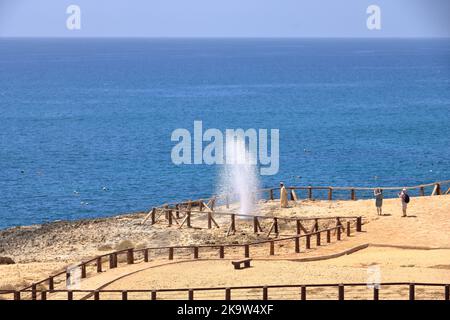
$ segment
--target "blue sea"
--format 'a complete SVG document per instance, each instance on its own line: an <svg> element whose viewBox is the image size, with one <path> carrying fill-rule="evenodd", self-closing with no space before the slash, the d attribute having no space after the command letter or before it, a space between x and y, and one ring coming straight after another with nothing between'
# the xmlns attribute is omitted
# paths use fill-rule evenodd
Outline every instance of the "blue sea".
<svg viewBox="0 0 450 320"><path fill-rule="evenodd" d="M83 39L82 39L1 39L0 44L0 228L59 220L98 217L142 210L170 201L209 196L216 190L218 166L198 165L175 166L171 161L171 134L174 129L185 128L192 131L194 120L202 120L204 128L280 129L280 168L277 175L261 177L262 187L275 186L281 180L290 185L337 185L341 186L408 185L450 179L450 39Z"/></svg>

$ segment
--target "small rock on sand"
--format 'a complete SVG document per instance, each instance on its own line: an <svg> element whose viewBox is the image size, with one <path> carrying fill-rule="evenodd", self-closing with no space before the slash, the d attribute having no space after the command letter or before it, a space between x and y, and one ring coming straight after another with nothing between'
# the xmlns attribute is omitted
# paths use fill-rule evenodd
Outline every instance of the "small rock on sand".
<svg viewBox="0 0 450 320"><path fill-rule="evenodd" d="M15 264L14 260L12 258L8 257L0 257L0 265L4 265Z"/></svg>

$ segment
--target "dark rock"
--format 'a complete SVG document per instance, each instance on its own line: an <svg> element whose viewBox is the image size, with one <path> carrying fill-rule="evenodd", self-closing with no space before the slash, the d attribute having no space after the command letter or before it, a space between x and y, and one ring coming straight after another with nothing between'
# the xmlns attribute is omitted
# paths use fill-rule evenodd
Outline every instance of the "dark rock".
<svg viewBox="0 0 450 320"><path fill-rule="evenodd" d="M0 257L0 265L4 265L15 264L14 260L8 257Z"/></svg>

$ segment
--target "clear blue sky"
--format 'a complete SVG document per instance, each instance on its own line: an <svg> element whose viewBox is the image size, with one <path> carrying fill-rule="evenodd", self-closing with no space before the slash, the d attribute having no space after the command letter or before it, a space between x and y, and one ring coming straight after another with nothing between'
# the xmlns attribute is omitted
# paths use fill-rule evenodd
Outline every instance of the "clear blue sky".
<svg viewBox="0 0 450 320"><path fill-rule="evenodd" d="M50 36L65 37L104 37L126 37L130 36L141 37L450 37L449 0L263 0L69 0L0 0L0 37L46 37ZM366 8L372 4L381 6L382 30L369 31L366 26ZM66 27L66 7L71 4L78 4L81 9L81 30L69 31Z"/></svg>

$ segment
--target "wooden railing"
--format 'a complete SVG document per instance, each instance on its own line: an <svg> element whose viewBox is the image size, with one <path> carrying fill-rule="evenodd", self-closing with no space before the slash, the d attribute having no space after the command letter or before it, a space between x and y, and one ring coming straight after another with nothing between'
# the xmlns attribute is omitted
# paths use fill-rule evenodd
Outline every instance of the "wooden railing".
<svg viewBox="0 0 450 320"><path fill-rule="evenodd" d="M308 300L308 291L315 288L330 289L335 292L334 299L341 300L346 300L346 293L353 288L366 288L371 295L372 300L379 300L386 293L390 293L390 287L395 287L396 295L403 286L407 291L407 296L409 300L415 300L422 297L429 299L429 297L424 295L425 292L416 290L416 288L437 288L441 290L441 298L446 301L450 301L450 284L436 283L387 282L377 284L363 283L308 284L243 286L224 287L198 288L155 289L143 290L110 290L106 289L98 290L46 290L34 291L30 290L12 291L0 291L0 296L5 299L12 300L21 300L24 293L30 293L34 296L35 300L47 300L50 294L60 293L60 295L54 299L65 300L74 300L74 294L82 294L81 299L87 299L100 300L107 295L107 299L111 299L128 300L132 294L140 294L140 299L145 298L151 300L165 299L164 294L171 293L178 294L175 296L168 296L169 300L174 298L192 300L196 299L197 294L201 294L200 300L212 297L224 300L232 300L236 295L236 299L262 300L291 298L301 300ZM322 290L317 297L316 293L312 300L317 300L328 298ZM271 292L278 289L282 289L282 293L275 296L271 296ZM364 295L359 291L358 296ZM294 294L287 294L290 292Z"/></svg>
<svg viewBox="0 0 450 320"><path fill-rule="evenodd" d="M121 260L129 264L133 264L137 262L149 262L151 258L165 259L172 261L177 256L182 259L200 259L201 256L212 259L223 259L227 256L231 258L242 257L266 257L273 256L281 249L285 251L290 247L285 244L293 244L292 250L285 253L298 253L313 248L313 241L316 247L332 242L332 236L336 236L336 241L342 240L344 235L348 237L352 236L352 229L357 232L362 232L362 217L334 217L332 218L319 218L293 219L296 223L297 234L291 236L264 240L247 243L235 244L194 245L178 246L171 246L153 247L138 249L132 248L113 252L98 256L89 260L82 262L74 267L81 269L81 278L87 278L89 271L94 274L100 273L105 270L104 265L106 263L109 269L117 268ZM66 282L70 277L70 272L66 270L59 273L55 274L22 289L21 292L31 292L30 299L36 299L36 293L40 288L44 287L49 291L54 291L58 284L65 286ZM319 220L333 220L336 224L334 227L320 228ZM307 230L302 224L302 220L313 220L313 224L311 230ZM260 248L266 246L268 249L265 254ZM274 219L285 219L279 217Z"/></svg>
<svg viewBox="0 0 450 320"><path fill-rule="evenodd" d="M235 195L229 194L223 194L204 199L190 200L174 203L170 203L150 209L142 223L149 221L153 224L159 221L162 212L168 225L178 224L180 228L184 226L191 227L191 218L193 214L207 215L208 228L212 228L213 225L220 227L212 215L229 215L231 218L229 229L234 232L233 226L235 226L235 218L240 216L244 217L248 217L249 215L214 210L218 204L229 208ZM295 201L301 198L299 192L306 192L304 199L318 199L333 200L336 193L348 193L348 199L355 200L358 198L361 192L368 192L368 197L373 198L373 190L380 189L386 193L388 191L394 192L393 196L397 196L397 192L405 188L409 191L411 196L414 196L411 191L417 191L417 196L425 196L427 188L431 188L430 195L450 194L450 180L446 180L432 183L406 187L348 187L314 186L291 186L286 188L290 195L290 199ZM281 188L270 188L256 191L253 195L255 198L264 198L270 200L275 200L279 195L275 194ZM268 216L252 215L250 216L257 220L262 219L270 219ZM259 230L258 221L255 221L255 232ZM449 188L444 192L444 186Z"/></svg>
<svg viewBox="0 0 450 320"><path fill-rule="evenodd" d="M418 192L410 195L425 196L426 194L426 190L432 188L429 192L430 196L448 194L450 193L450 180L443 181L413 186L393 187L343 187L321 186L301 186L299 187L295 186L287 187L290 194L291 200L296 200L297 197L296 190L301 190L306 191L307 195L306 196L307 199L316 199L333 200L333 195L337 192L343 194L347 193L350 200L356 200L358 197L358 192L364 192L366 193L364 198L372 198L374 190L379 189L386 193L390 192L390 194L385 195L385 197L389 196L396 197L398 192L399 192L404 188L408 190L408 192L416 191ZM269 189L269 198L273 199L273 190L279 190L279 188L275 188L273 189ZM314 197L314 191L322 191L322 197ZM444 186L448 187L444 192ZM345 199L345 196L341 198Z"/></svg>
<svg viewBox="0 0 450 320"><path fill-rule="evenodd" d="M260 215L250 215L231 212L215 211L211 209L205 210L193 210L191 205L183 206L179 205L174 208L166 206L162 208L152 208L142 223L144 223L149 220L151 224L163 221L169 226L176 225L180 228L184 226L188 227L192 227L193 219L196 215L206 217L207 224L207 228L210 229L214 226L218 228L221 227L215 218L218 217L229 219L227 235L236 232L238 222L248 223L249 219L252 221L254 233L264 232L260 222L269 220L271 224L267 232L268 237L272 232L279 235L279 230L278 226L280 221L288 222L296 222L296 234L299 234L301 230L308 232L302 224L306 222L313 222L317 230L319 221L335 220L338 225L340 219L355 219L357 224L361 227L363 218L356 216L316 217L283 217ZM241 220L236 218L242 218Z"/></svg>
<svg viewBox="0 0 450 320"><path fill-rule="evenodd" d="M342 187L336 186L288 186L286 187L289 192L291 200L303 198L297 192L305 192L303 199L320 199L324 200L343 199L348 199L355 200L359 198L373 198L373 190L380 189L389 194L385 194L385 197L391 196L396 197L398 192L405 188L410 192L412 196L439 195L450 194L450 180L444 180L431 183L423 184L412 186L392 186L358 187L346 186ZM211 202L223 204L227 207L234 201L232 199L237 195L229 193L229 194L215 195L208 198L167 203L163 206L156 208L174 208L178 205L183 206L191 205L193 207L198 207L202 210L205 204ZM254 194L255 197L262 199L274 200L279 197L279 187L259 189ZM336 194L342 195L336 199ZM364 196L360 197L363 192Z"/></svg>
<svg viewBox="0 0 450 320"><path fill-rule="evenodd" d="M227 235L236 231L236 217L244 217L253 219L253 229L255 233L262 232L260 220L270 219L271 223L267 236L273 233L278 236L280 232L279 227L279 221L296 222L296 234L287 238L272 239L242 244L174 246L156 247L140 249L128 249L105 254L83 262L77 265L81 270L81 278L87 277L89 267L93 267L97 273L102 272L104 263L109 263L109 269L118 267L119 256L125 256L127 264L134 264L140 255L141 260L147 262L152 251L165 251L169 261L173 260L176 250L188 251L195 259L199 259L200 250L218 250L218 255L221 259L225 257L225 248L237 250L244 248L244 256L249 257L251 247L269 244L269 255L275 255L275 244L284 241L293 241L296 253L300 253L300 239L304 240L305 249L311 248L311 238L315 237L317 246L321 245L322 234L326 234L327 242L331 242L331 234L333 230L337 240L341 240L343 231L350 237L351 231L351 222L347 220L347 226L343 225L341 220L349 219L354 221L356 232L362 231L362 217L309 217L305 218L285 217L271 217L259 215L250 216L235 213L214 211L214 207L218 201L223 200L227 208L230 204L230 195L221 195L206 199L190 200L176 203L166 204L160 207L152 208L144 221L150 218L152 224L158 222L158 213L163 213L169 225L176 223L181 227L185 224L191 227L191 214L207 214L208 228L212 228L213 223L217 228L219 226L213 215L230 216L230 221ZM313 199L313 190L328 190L328 200L333 199L333 191L350 191L350 198L356 201L356 190L368 190L372 191L376 188L358 187L319 187L308 186L304 187L288 187L292 200L298 198L295 190L306 190L309 199ZM39 286L46 286L49 291L54 291L57 284L65 283L70 276L66 270L33 284L19 291L31 293L31 298L35 299ZM449 194L450 188L443 194L442 187L449 184L450 180L409 187L405 187L409 190L418 189L420 195L425 195L425 188L433 186L432 195ZM319 221L334 219L336 223L335 227L319 230ZM257 193L267 193L270 200L274 200L274 192L280 188L271 188L257 191ZM309 230L302 224L307 221L314 221L313 227ZM383 190L400 190L404 187L384 187ZM179 219L183 219L180 224Z"/></svg>

